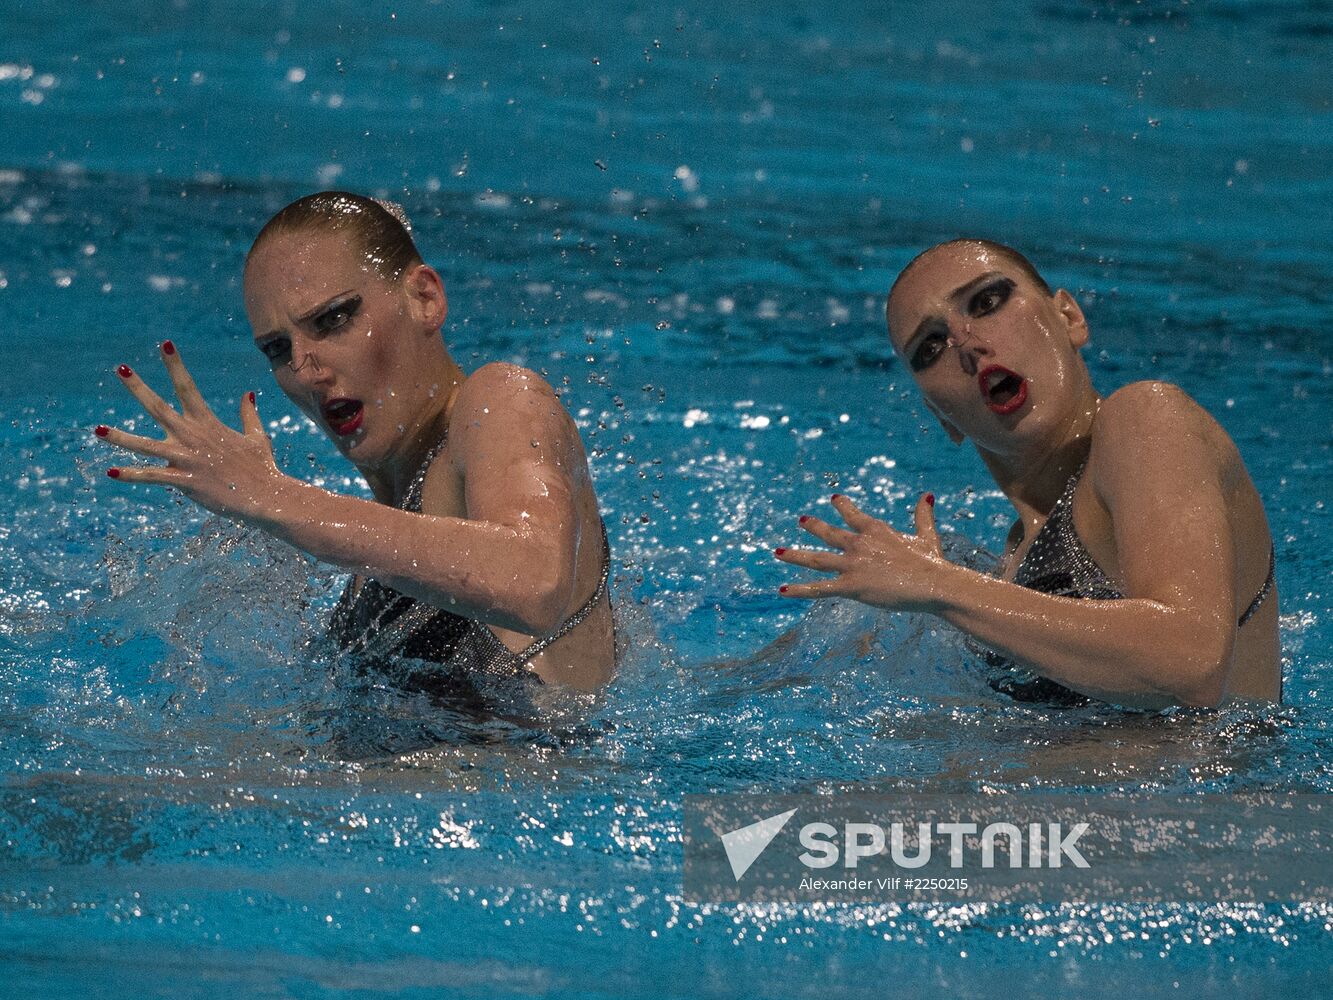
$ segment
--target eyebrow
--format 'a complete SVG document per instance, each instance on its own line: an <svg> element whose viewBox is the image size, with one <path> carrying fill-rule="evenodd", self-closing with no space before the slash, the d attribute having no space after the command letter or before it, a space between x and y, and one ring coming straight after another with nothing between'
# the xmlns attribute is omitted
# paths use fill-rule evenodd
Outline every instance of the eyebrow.
<svg viewBox="0 0 1333 1000"><path fill-rule="evenodd" d="M914 345L923 337L944 322L940 316L926 316L919 323L911 336L902 348L902 355L910 357ZM948 297L952 301L956 302L969 297L973 290L998 277L1004 277L1003 273L998 271L989 271L956 288Z"/></svg>
<svg viewBox="0 0 1333 1000"><path fill-rule="evenodd" d="M322 301L296 318L297 323L303 323L308 321L342 300L354 295L355 289L350 289L334 295ZM275 328L263 336L256 338L258 342L262 343L279 336L285 335L286 331L280 328Z"/></svg>

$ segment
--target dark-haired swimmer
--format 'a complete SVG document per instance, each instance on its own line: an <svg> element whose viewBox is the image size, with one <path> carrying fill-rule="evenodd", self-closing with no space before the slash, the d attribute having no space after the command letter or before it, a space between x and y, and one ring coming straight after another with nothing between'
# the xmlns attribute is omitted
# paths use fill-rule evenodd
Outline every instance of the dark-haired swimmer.
<svg viewBox="0 0 1333 1000"><path fill-rule="evenodd" d="M114 445L166 463L131 465L108 470L118 481L169 485L210 510L258 528L324 561L354 572L329 628L340 645L359 656L430 661L439 667L414 674L416 686L445 692L467 687L476 676L529 677L591 690L609 679L613 668L612 616L606 589L609 555L584 449L576 427L549 385L535 372L504 363L489 363L467 376L451 357L440 333L448 308L439 273L423 263L402 217L377 201L340 191L302 197L278 213L259 233L245 263L243 295L256 342L284 394L327 435L366 479L375 501L334 494L279 472L251 392L240 401L240 433L223 424L209 409L171 341L160 351L181 408L172 408L124 364L117 370L122 382L165 431L164 441L101 426L96 433Z"/></svg>
<svg viewBox="0 0 1333 1000"><path fill-rule="evenodd" d="M1027 259L1008 247L982 240L954 240L929 249L907 265L890 292L886 313L895 354L910 368L926 406L956 444L969 439L1017 513L998 575L990 577L944 559L934 525L932 494L924 494L915 506L915 534L902 533L863 512L843 495L832 503L847 528L802 516L801 526L833 550L779 548L778 559L833 574L833 578L781 587L786 597L848 597L883 609L933 613L1047 682L1091 698L1133 707L1214 706L1229 698L1281 700L1281 686L1273 544L1262 503L1233 442L1217 422L1178 387L1162 382L1135 382L1102 399L1079 352L1090 336L1084 314L1067 290L1052 292Z"/></svg>

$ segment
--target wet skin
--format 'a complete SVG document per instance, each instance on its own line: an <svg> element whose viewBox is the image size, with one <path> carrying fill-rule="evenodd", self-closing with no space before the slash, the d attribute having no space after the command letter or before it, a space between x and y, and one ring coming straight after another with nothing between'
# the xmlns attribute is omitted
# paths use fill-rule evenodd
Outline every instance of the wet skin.
<svg viewBox="0 0 1333 1000"><path fill-rule="evenodd" d="M801 526L834 551L784 548L779 559L836 575L830 579L786 586L785 596L808 598L843 596L888 609L934 613L1018 663L1091 697L1133 706L1216 705L1226 698L1277 699L1281 688L1275 592L1242 630L1236 623L1267 577L1271 537L1259 497L1227 433L1180 389L1160 381L1130 384L1103 400L1094 389L1078 350L1088 341L1088 325L1074 299L1064 290L1048 295L1008 257L971 242L935 247L901 277L887 309L893 349L913 373L926 406L956 443L969 439L1018 514L998 579L951 564L941 556L929 494L915 505L915 535L903 534L862 512L844 496L833 501L848 529L804 517ZM1086 601L1041 594L1009 582L1069 478L1085 460L1087 464L1072 501L1074 525L1085 546L1127 599Z"/></svg>
<svg viewBox="0 0 1333 1000"><path fill-rule="evenodd" d="M602 553L598 508L578 431L548 384L536 373L511 365L490 363L467 377L453 362L439 334L448 306L439 276L425 264L412 267L395 280L385 279L336 232L279 233L263 243L246 266L245 300L257 347L264 353L284 394L325 432L366 479L378 503L335 494L283 475L277 468L251 393L241 400L241 433L222 424L205 404L174 345L163 345L162 357L181 406L176 411L126 368L121 380L167 433L164 441L99 427L108 442L168 464L121 466L116 479L173 486L209 509L266 531L327 562L370 576L414 598L484 622L515 651L553 630L593 592L600 578ZM613 667L610 607L605 597L589 618L528 665L543 680L591 690L610 678ZM448 445L432 464L423 486L421 514L396 509L416 470L447 429Z"/></svg>

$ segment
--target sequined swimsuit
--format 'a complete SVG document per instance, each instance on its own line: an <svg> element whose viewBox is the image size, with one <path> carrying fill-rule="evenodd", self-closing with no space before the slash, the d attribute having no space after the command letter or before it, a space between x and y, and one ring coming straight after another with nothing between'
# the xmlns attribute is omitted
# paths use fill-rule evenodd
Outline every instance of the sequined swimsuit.
<svg viewBox="0 0 1333 1000"><path fill-rule="evenodd" d="M1015 572L1013 582L1030 589L1058 596L1098 600L1122 599L1126 596L1112 583L1084 546L1073 524L1073 497L1085 467L1081 465L1070 479ZM1007 675L991 682L992 687L1023 701L1050 701L1060 704L1084 704L1088 699L1051 680L1010 670ZM1257 612L1273 588L1275 580L1275 553L1271 548L1267 579L1237 622L1242 628ZM1007 660L993 655L987 659L1013 667Z"/></svg>
<svg viewBox="0 0 1333 1000"><path fill-rule="evenodd" d="M529 661L581 623L600 602L607 589L610 562L605 523L601 523L602 572L597 586L586 602L549 635L536 640L519 652L510 651L487 625L412 598L368 577L357 587L349 581L333 611L328 626L329 635L341 649L366 662L386 664L390 659L424 661L445 667L394 672L406 686L435 693L472 693L479 678L524 678L540 684L538 677L524 668ZM447 436L432 449L410 484L399 507L404 510L420 513L422 488L427 470L446 444Z"/></svg>

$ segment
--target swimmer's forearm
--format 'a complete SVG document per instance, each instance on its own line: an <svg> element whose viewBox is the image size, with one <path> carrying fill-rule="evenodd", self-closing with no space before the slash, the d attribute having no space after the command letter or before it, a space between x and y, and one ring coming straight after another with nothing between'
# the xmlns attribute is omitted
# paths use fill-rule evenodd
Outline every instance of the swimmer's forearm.
<svg viewBox="0 0 1333 1000"><path fill-rule="evenodd" d="M450 517L425 517L367 500L337 494L283 475L264 502L254 504L243 519L318 559L353 572L366 574L413 598L483 622L529 634L542 634L554 628L573 582L573 559L562 554L558 542L530 529L526 531L503 524Z"/></svg>
<svg viewBox="0 0 1333 1000"><path fill-rule="evenodd" d="M933 613L1002 654L1052 680L1097 699L1136 707L1163 707L1169 703L1214 706L1223 698L1233 636L1224 623L1209 623L1193 612L1145 599L1087 601L1044 594L961 567L951 565L937 590Z"/></svg>

